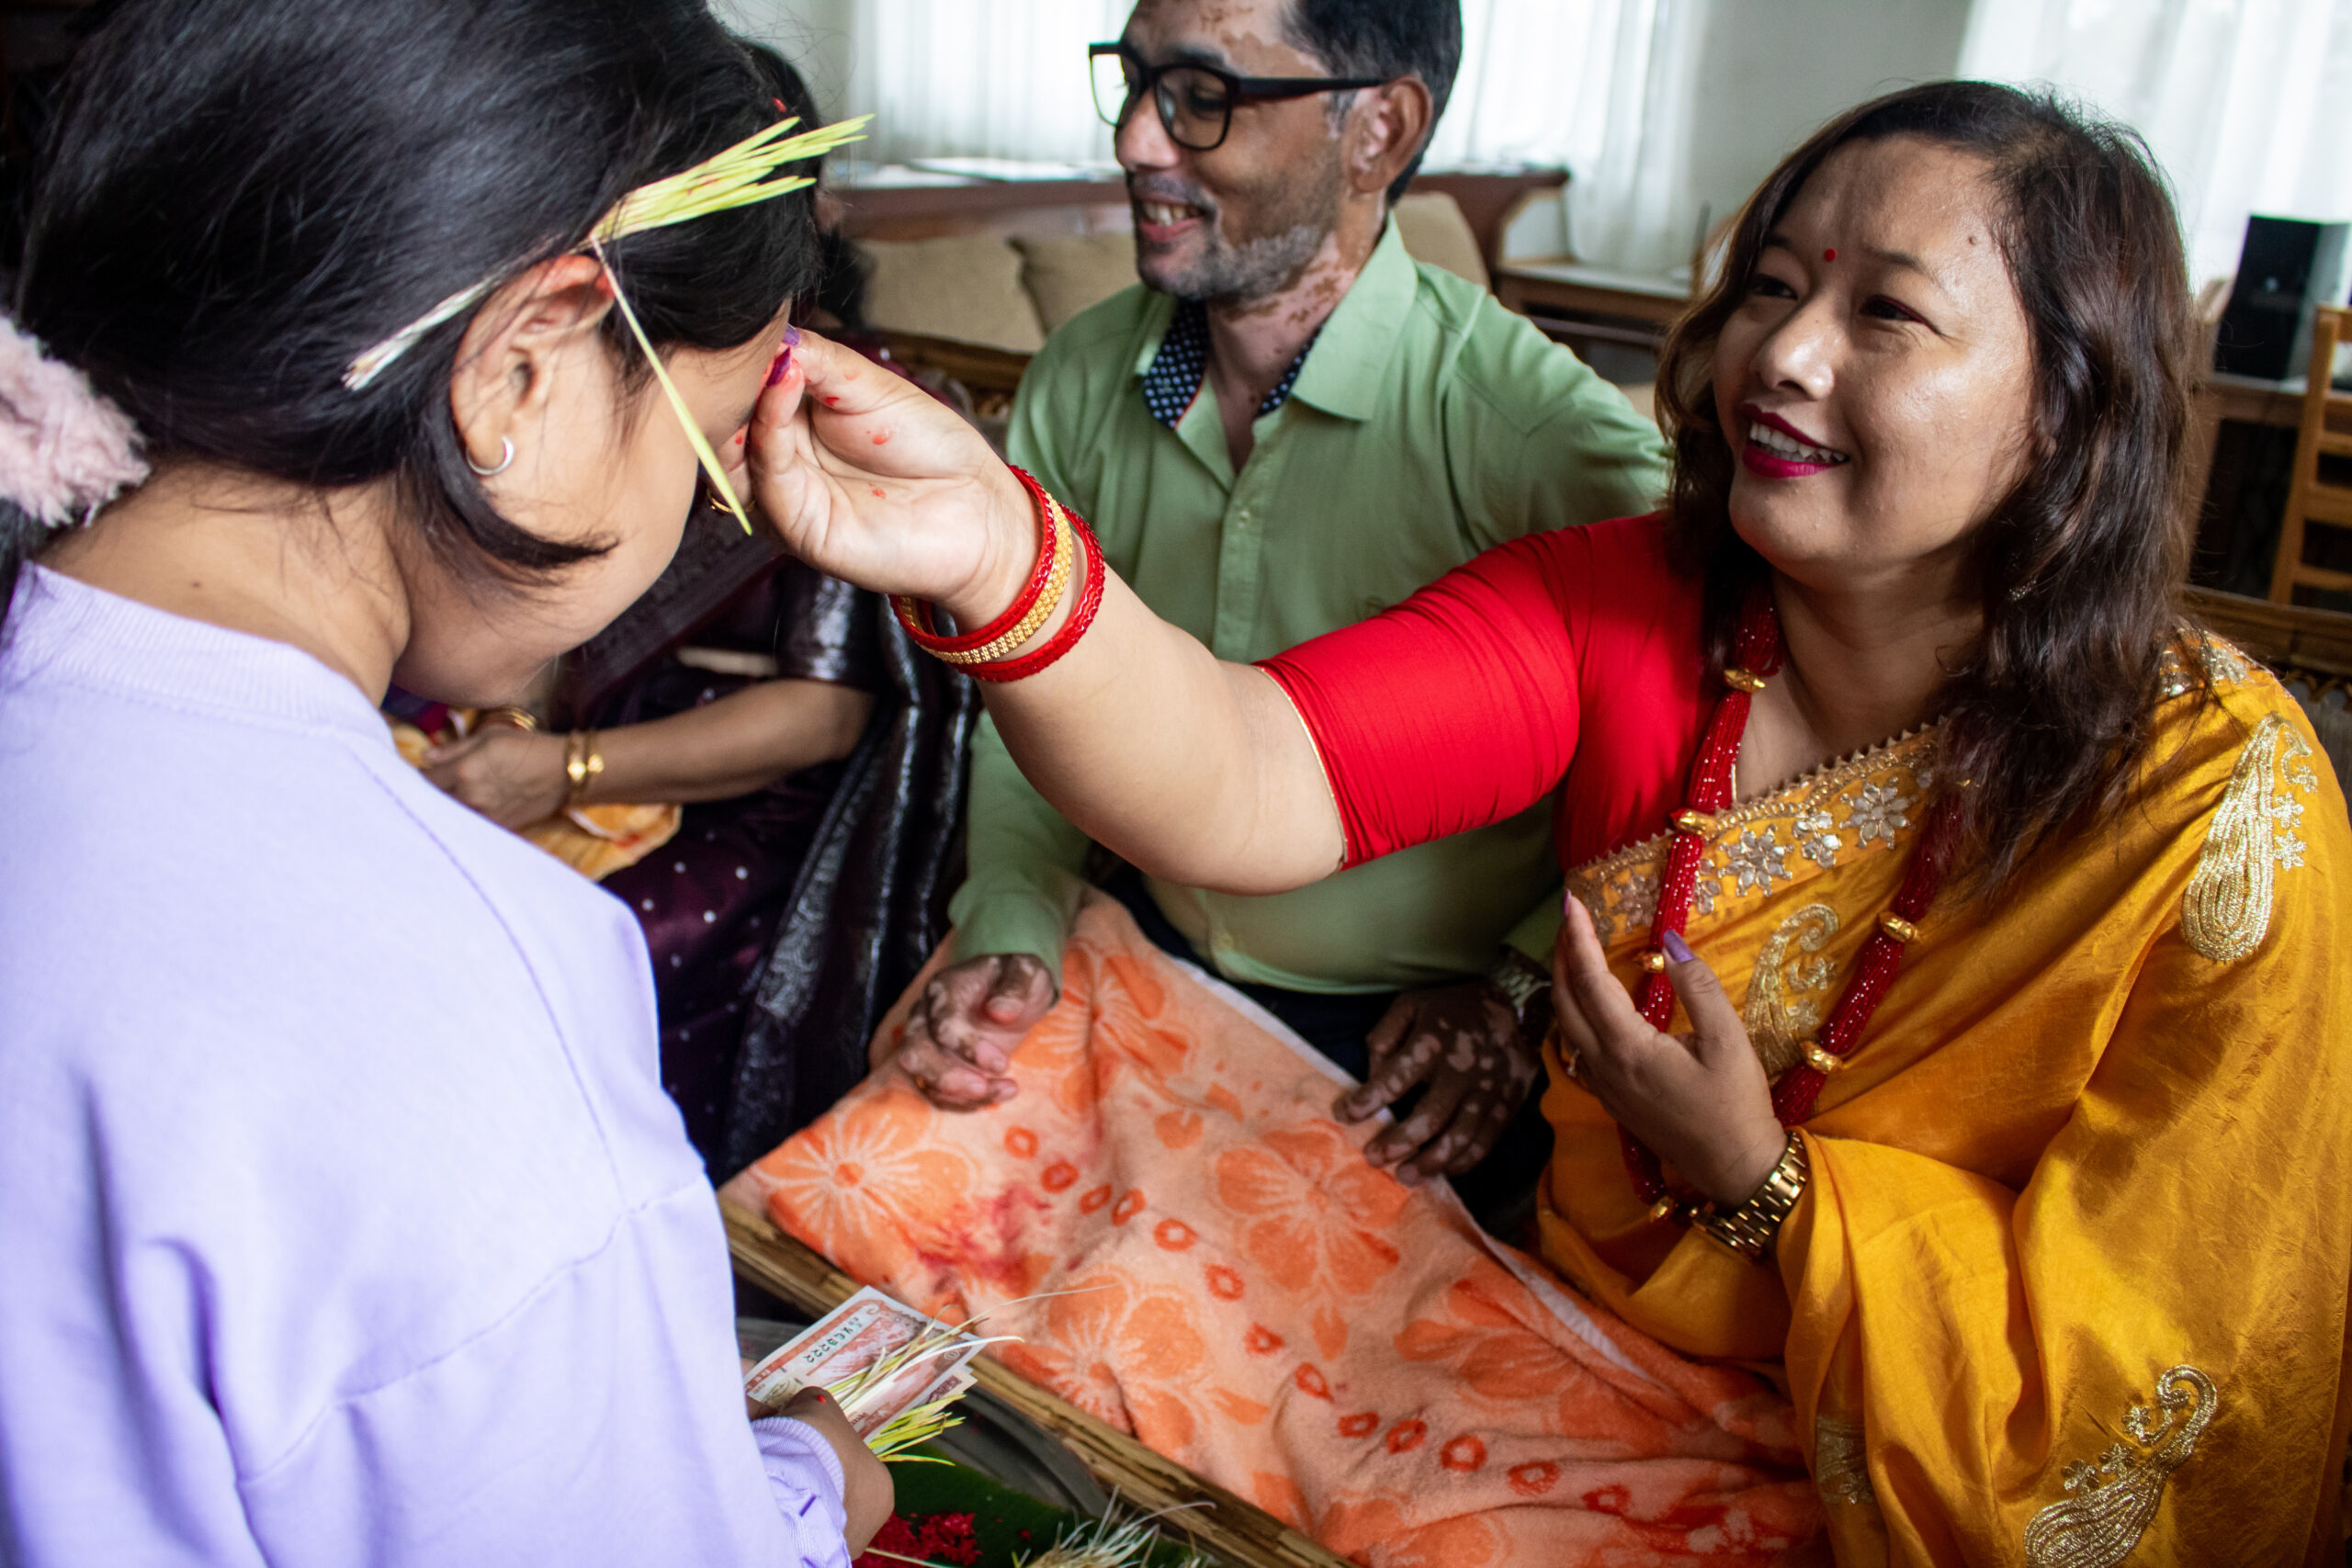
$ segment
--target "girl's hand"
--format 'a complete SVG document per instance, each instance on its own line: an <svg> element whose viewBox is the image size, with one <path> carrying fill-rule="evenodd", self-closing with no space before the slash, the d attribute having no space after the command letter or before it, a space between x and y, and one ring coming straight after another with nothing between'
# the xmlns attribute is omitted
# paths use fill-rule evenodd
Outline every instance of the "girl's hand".
<svg viewBox="0 0 2352 1568"><path fill-rule="evenodd" d="M772 1414L798 1420L810 1427L831 1447L842 1468L846 1540L852 1556L861 1553L890 1517L895 1507L895 1483L885 1462L876 1457L855 1432L834 1401L823 1390L803 1389Z"/></svg>
<svg viewBox="0 0 2352 1568"><path fill-rule="evenodd" d="M564 736L530 733L500 723L448 746L428 749L424 771L431 781L465 804L509 829L520 829L552 816L564 806L569 792Z"/></svg>
<svg viewBox="0 0 2352 1568"><path fill-rule="evenodd" d="M1555 1008L1573 1074L1617 1121L1718 1205L1736 1207L1755 1192L1782 1156L1787 1138L1772 1110L1769 1082L1738 1014L1711 970L1676 937L1667 938L1667 975L1694 1027L1689 1035L1668 1035L1651 1027L1611 973L1588 909L1571 897L1554 956Z"/></svg>
<svg viewBox="0 0 2352 1568"><path fill-rule="evenodd" d="M1017 597L1036 561L1038 527L1029 496L978 432L955 412L896 374L805 329L752 412L746 472L760 508L795 554L819 570L869 590L931 600L946 607L963 624L977 626L998 615Z"/></svg>

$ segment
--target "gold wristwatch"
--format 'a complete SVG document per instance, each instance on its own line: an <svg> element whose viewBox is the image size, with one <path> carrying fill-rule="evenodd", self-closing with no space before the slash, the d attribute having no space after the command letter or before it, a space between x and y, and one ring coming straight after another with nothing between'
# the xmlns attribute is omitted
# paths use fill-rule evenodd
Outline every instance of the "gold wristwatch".
<svg viewBox="0 0 2352 1568"><path fill-rule="evenodd" d="M1726 1213L1711 1203L1702 1207L1694 1222L1717 1242L1750 1262L1761 1264L1770 1258L1779 1230L1801 1197L1810 1175L1803 1139L1792 1131L1781 1158L1758 1188L1744 1203Z"/></svg>

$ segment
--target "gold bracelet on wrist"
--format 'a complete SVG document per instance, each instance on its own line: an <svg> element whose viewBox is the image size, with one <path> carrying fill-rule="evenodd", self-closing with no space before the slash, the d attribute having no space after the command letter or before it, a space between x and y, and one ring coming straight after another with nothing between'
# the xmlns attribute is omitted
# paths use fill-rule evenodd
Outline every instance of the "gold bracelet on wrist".
<svg viewBox="0 0 2352 1568"><path fill-rule="evenodd" d="M933 649L934 656L951 664L968 665L993 662L1010 654L1032 638L1052 615L1070 579L1075 552L1073 536L1060 505L1048 497L1047 503L1053 520L1052 539L1053 559L1046 583L1032 608L1012 628L981 647L965 651Z"/></svg>
<svg viewBox="0 0 2352 1568"><path fill-rule="evenodd" d="M1781 1156L1756 1191L1736 1208L1725 1213L1712 1202L1701 1208L1694 1222L1722 1246L1752 1263L1763 1263L1770 1258L1779 1230L1802 1196L1810 1175L1803 1139L1792 1131Z"/></svg>
<svg viewBox="0 0 2352 1568"><path fill-rule="evenodd" d="M510 705L488 708L477 713L471 728L477 733L493 725L509 727L526 733L536 733L539 728L537 718L527 708Z"/></svg>
<svg viewBox="0 0 2352 1568"><path fill-rule="evenodd" d="M567 809L580 807L589 788L604 771L605 761L596 744L596 733L592 730L573 730L567 737L565 768L569 787L565 805Z"/></svg>

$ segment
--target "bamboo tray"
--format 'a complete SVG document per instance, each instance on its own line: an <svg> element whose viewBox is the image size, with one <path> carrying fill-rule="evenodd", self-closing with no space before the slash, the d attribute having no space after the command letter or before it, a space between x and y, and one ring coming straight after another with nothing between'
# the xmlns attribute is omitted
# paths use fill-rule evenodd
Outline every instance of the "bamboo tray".
<svg viewBox="0 0 2352 1568"><path fill-rule="evenodd" d="M1199 1548L1238 1568L1351 1568L1346 1562L1262 1511L1018 1375L989 1357L970 1363L979 1383L1063 1441L1096 1478L1142 1512L1193 1504L1162 1521L1190 1534ZM855 1292L860 1284L806 1245L783 1232L765 1217L723 1199L720 1205L738 1273L813 1315L823 1313Z"/></svg>

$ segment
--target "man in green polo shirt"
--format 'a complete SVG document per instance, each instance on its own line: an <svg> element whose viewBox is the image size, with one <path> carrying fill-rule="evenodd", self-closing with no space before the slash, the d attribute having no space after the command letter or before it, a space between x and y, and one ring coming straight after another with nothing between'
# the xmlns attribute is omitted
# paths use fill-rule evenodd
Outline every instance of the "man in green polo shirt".
<svg viewBox="0 0 2352 1568"><path fill-rule="evenodd" d="M1143 0L1115 49L1095 51L1096 93L1128 177L1142 282L1064 325L1028 368L1012 416L1012 457L1092 523L1112 565L1152 608L1227 660L1255 660L1383 609L1485 548L1525 533L1647 512L1661 502L1668 458L1657 432L1609 384L1475 285L1410 259L1387 220L1450 89L1461 45L1457 0ZM1495 1145L1535 1083L1560 886L1546 802L1504 823L1390 856L1280 897L1235 897L1125 875L1112 884L1152 937L1237 985L1367 1084L1339 1109L1358 1121L1419 1088L1419 1101L1367 1151L1407 1180L1467 1171ZM967 1108L1012 1098L1008 1054L1053 1000L1090 844L1027 784L986 722L975 745L967 881L954 900L956 961L920 998L898 1059L937 1102Z"/></svg>

